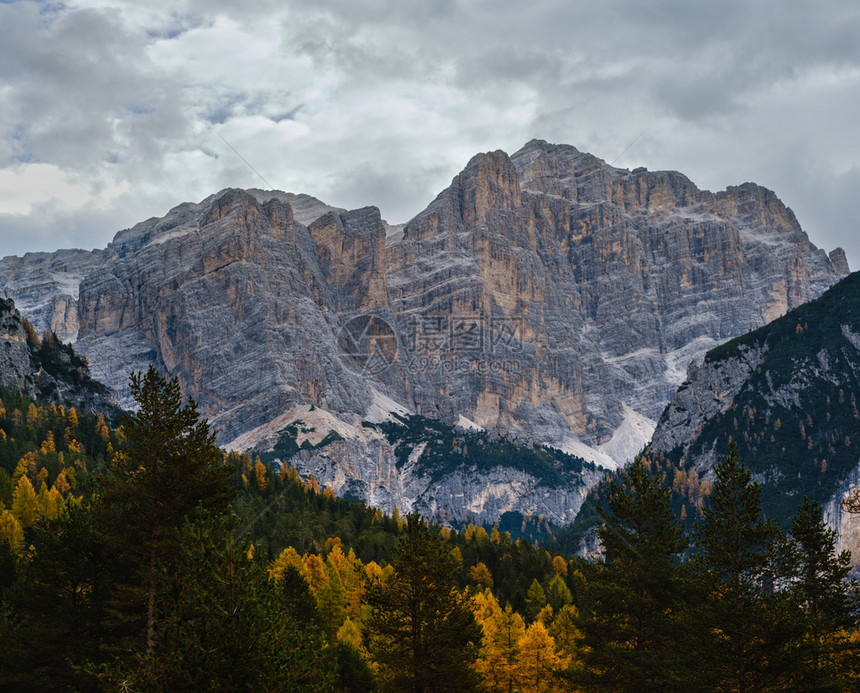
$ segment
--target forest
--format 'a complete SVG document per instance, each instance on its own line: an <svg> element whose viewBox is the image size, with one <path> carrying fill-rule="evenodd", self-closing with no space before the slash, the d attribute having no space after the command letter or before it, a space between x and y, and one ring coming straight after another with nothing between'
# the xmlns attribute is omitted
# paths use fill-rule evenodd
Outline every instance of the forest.
<svg viewBox="0 0 860 693"><path fill-rule="evenodd" d="M539 543L490 527L464 526L461 531L429 524L417 514L384 513L336 494L271 457L222 452L193 400L182 400L179 385L152 370L132 375L131 388L140 408L115 427L106 416L35 401L9 389L0 389L0 689L22 691L523 691L847 691L860 689L860 595L847 552L839 554L818 502L801 500L787 530L762 513L760 488L731 440L711 482L661 460L640 459L606 479L587 511L600 544L589 559L572 555L588 528Z"/></svg>

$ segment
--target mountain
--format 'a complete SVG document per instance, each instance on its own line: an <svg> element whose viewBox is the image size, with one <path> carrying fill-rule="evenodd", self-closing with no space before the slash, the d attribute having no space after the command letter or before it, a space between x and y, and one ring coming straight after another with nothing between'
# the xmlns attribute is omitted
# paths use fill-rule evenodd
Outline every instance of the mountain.
<svg viewBox="0 0 860 693"><path fill-rule="evenodd" d="M0 381L0 385L46 402L75 407L84 411L105 413L112 419L117 418L119 411L115 397L107 387L91 377L86 360L77 355L71 345L63 344L54 334L46 333L40 338L31 324L20 315L12 300L0 298Z"/></svg>
<svg viewBox="0 0 860 693"><path fill-rule="evenodd" d="M378 429L361 425L417 416L526 443L543 443L610 468L628 460L649 440L655 421L683 379L687 364L718 344L760 326L815 297L848 272L843 252L817 250L775 193L749 183L718 193L702 191L680 173L617 169L573 147L532 141L511 157L500 151L477 155L428 208L402 226L389 226L372 207L348 211L330 207L312 198L273 191L230 189L120 232L105 250L36 254L0 260L0 284L37 326L66 336L128 405L127 373L154 363L197 399L227 447L271 449L287 426L297 424L317 441L297 455L299 469L389 509L394 503L432 515L450 513L486 519L505 511L545 513L555 521L569 521L585 494L581 485L566 486L568 495L556 504L541 476L500 464L491 469L467 464L442 482L420 466L398 463L394 444ZM317 448L332 430L342 439Z"/></svg>
<svg viewBox="0 0 860 693"><path fill-rule="evenodd" d="M700 479L712 478L713 465L728 448L730 438L736 442L742 460L762 485L763 512L787 525L803 495L824 505L828 522L838 530L840 545L860 556L860 519L841 512L840 501L860 480L860 272L856 271L824 293L820 298L795 309L766 326L735 339L707 353L700 365L692 363L685 381L662 414L647 453L652 457L662 454L681 469L693 470Z"/></svg>

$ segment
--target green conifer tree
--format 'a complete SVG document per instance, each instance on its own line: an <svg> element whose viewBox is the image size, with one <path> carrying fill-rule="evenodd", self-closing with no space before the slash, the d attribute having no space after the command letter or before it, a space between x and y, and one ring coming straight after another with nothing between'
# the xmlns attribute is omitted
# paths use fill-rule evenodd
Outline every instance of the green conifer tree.
<svg viewBox="0 0 860 693"><path fill-rule="evenodd" d="M44 518L31 530L33 549L19 567L19 579L8 597L15 614L17 629L0 628L0 651L7 667L0 675L0 690L33 691L62 690L96 690L97 682L83 667L88 662L97 662L102 658L101 643L111 636L105 624L110 595L114 586L115 564L105 548L96 519L89 504L71 501L55 519Z"/></svg>
<svg viewBox="0 0 860 693"><path fill-rule="evenodd" d="M606 491L606 507L599 508L601 523L598 532L605 554L605 561L598 569L588 589L594 605L590 618L585 617L582 626L587 653L585 657L585 682L601 690L624 691L664 691L678 689L680 637L676 616L680 602L679 555L686 546L681 527L670 508L671 492L661 485L659 478L647 471L642 460L638 458Z"/></svg>
<svg viewBox="0 0 860 693"><path fill-rule="evenodd" d="M526 602L527 618L532 622L540 612L547 605L547 598L543 588L536 578L533 580L526 593Z"/></svg>
<svg viewBox="0 0 860 693"><path fill-rule="evenodd" d="M365 602L373 609L366 625L367 647L377 665L385 690L418 693L473 690L477 682L473 667L482 635L466 600L456 589L458 565L436 532L431 531L418 514L409 514L393 563L394 573L386 580L373 580L367 587Z"/></svg>
<svg viewBox="0 0 860 693"><path fill-rule="evenodd" d="M219 465L223 455L216 446L207 421L201 420L196 403L190 397L183 406L178 380L164 380L152 365L146 373L132 373L130 379L131 391L139 406L138 411L123 421L122 432L124 443L107 465L112 476L107 479L104 506L115 547L135 568L143 594L144 647L149 654L156 648L155 624L163 567L176 557L175 530L197 506L213 511L225 509L233 495L231 469Z"/></svg>
<svg viewBox="0 0 860 693"><path fill-rule="evenodd" d="M798 681L805 691L841 691L850 688L848 661L856 659L857 644L848 637L848 632L857 626L860 601L857 581L848 579L852 567L850 552L846 550L836 555L836 533L825 525L821 505L804 497L792 522L791 535L798 553L798 573L794 586L798 602L806 617L805 636L801 645L801 674Z"/></svg>
<svg viewBox="0 0 860 693"><path fill-rule="evenodd" d="M796 568L784 537L774 522L763 518L760 507L760 487L740 461L736 446L732 444L729 451L714 468L716 479L708 503L704 506L702 523L696 524L694 538L698 552L692 562L695 584L701 595L701 608L695 612L692 624L697 633L689 639L691 644L698 647L698 675L700 683L715 691L756 691L779 690L794 676L791 643L797 638L799 624L784 587Z"/></svg>
<svg viewBox="0 0 860 693"><path fill-rule="evenodd" d="M119 690L123 682L133 690L162 691L249 691L276 692L332 691L337 664L326 649L320 620L305 582L294 572L289 576L290 599L283 596L284 580L270 580L264 565L250 557L248 542L235 543L236 516L214 517L201 512L185 522L177 541L179 555L170 570L162 570L161 581L163 588L155 626L159 647L149 653L139 653L134 662L110 673L109 682Z"/></svg>

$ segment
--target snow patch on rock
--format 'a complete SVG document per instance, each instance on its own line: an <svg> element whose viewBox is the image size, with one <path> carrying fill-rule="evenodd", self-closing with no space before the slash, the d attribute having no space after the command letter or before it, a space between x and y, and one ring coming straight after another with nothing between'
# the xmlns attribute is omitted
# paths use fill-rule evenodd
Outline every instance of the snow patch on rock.
<svg viewBox="0 0 860 693"><path fill-rule="evenodd" d="M353 426L327 411L309 404L294 406L274 419L235 438L223 446L226 450L240 452L251 449L265 449L272 450L281 432L286 427L297 422L303 424L298 426L297 445L307 441L312 445L317 445L333 430L344 439L363 439L379 434L372 430Z"/></svg>
<svg viewBox="0 0 860 693"><path fill-rule="evenodd" d="M650 441L656 427L656 422L642 415L624 405L624 419L622 423L615 431L610 441L600 446L600 450L608 455L620 466L624 466L631 462L644 448Z"/></svg>
<svg viewBox="0 0 860 693"><path fill-rule="evenodd" d="M364 417L364 420L373 423L396 422L395 414L402 417L412 414L411 410L392 399L372 388L373 399Z"/></svg>
<svg viewBox="0 0 860 693"><path fill-rule="evenodd" d="M485 431L485 428L479 425L473 421L466 417L460 414L456 423L455 422L455 427L465 430Z"/></svg>
<svg viewBox="0 0 860 693"><path fill-rule="evenodd" d="M560 445L547 444L553 447L555 447L565 453L579 457L607 469L614 470L619 467L618 463L607 453L599 449L590 446L575 438L568 438Z"/></svg>

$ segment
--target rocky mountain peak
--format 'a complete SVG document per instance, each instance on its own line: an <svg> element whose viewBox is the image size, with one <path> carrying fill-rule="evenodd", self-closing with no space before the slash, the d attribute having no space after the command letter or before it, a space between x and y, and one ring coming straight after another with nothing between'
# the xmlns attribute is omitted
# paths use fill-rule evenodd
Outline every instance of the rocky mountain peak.
<svg viewBox="0 0 860 693"><path fill-rule="evenodd" d="M828 257L835 271L840 275L847 275L850 271L844 249L837 247L829 253Z"/></svg>
<svg viewBox="0 0 860 693"><path fill-rule="evenodd" d="M689 363L724 340L746 332L816 296L842 276L848 265L814 247L779 200L761 187L744 185L716 195L699 189L681 173L620 170L573 147L534 140L512 156L499 151L476 155L427 208L391 235L375 207L349 211L330 207L311 197L275 191L229 189L121 232L103 253L0 261L3 292L29 308L36 325L66 325L98 375L126 398L128 373L155 364L198 400L225 444L311 404L355 428L377 402L450 423L465 419L491 433L554 446L609 466L625 462L648 440L652 425L683 379ZM383 473L381 465L355 474Z"/></svg>

